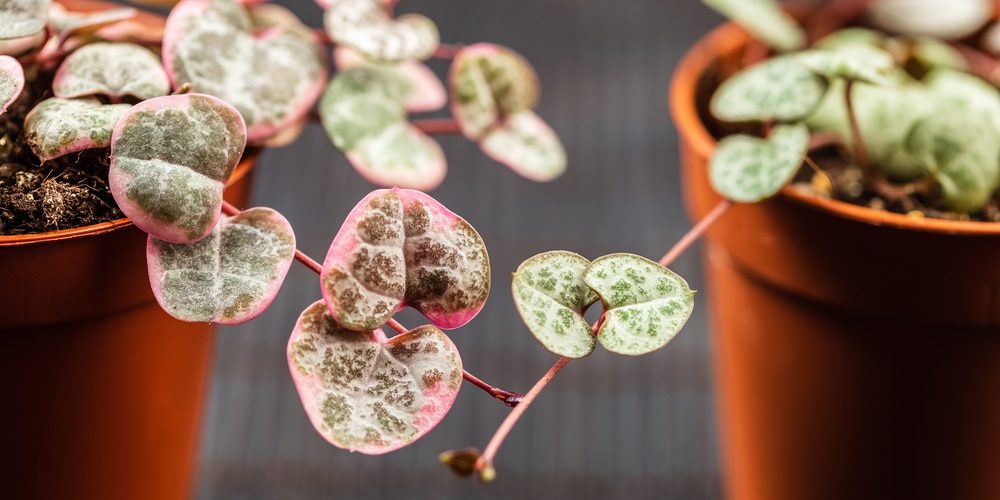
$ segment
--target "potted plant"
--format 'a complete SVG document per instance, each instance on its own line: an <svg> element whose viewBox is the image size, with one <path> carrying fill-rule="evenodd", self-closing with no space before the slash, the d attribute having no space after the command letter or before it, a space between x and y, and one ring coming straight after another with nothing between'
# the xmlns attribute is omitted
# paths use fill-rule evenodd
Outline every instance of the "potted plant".
<svg viewBox="0 0 1000 500"><path fill-rule="evenodd" d="M244 322L268 303L294 256L294 237L281 215L267 209L244 211L250 186L241 182L260 148L290 144L307 120L319 117L332 140L364 177L378 184L430 190L443 180L446 162L430 133L461 133L480 144L485 153L533 180L551 180L565 168L565 156L556 136L532 110L537 100L537 82L529 63L509 49L493 45L441 46L433 22L420 15L392 16L392 2L358 1L322 2L328 29L314 33L282 7L224 1L184 0L165 19L122 6L87 2L3 2L0 30L0 93L4 153L0 187L14 189L3 197L0 251L4 267L2 343L12 359L4 363L4 392L26 410L5 413L4 460L7 473L19 479L11 493L83 497L181 497L189 492L212 343L212 324ZM215 287L179 256L177 248L196 247L221 259L217 244L242 230L266 234L273 255L242 255L238 260L267 276L252 282L252 294L228 295L226 307L204 307ZM421 192L380 191L379 196L403 199L409 210L415 203L471 236L475 232ZM41 209L93 193L104 213L80 222ZM449 91L418 60L433 56L454 60ZM449 100L455 120L408 120L406 114L443 107ZM465 307L472 312L484 298L490 272L480 259L477 297ZM334 46L337 71L330 75L328 47ZM82 190L72 175L96 179ZM52 364L38 376L26 377L46 361ZM449 314L428 312L447 327ZM60 481L49 481L51 470L63 470ZM442 287L441 273L430 273L438 288ZM49 181L72 178L67 188ZM94 211L71 205L65 212ZM234 292L230 281L217 287ZM412 291L407 303L420 300Z"/></svg>
<svg viewBox="0 0 1000 500"><path fill-rule="evenodd" d="M713 323L725 479L732 498L853 498L857 497L996 498L1000 490L993 468L1000 458L999 407L992 396L1000 386L1000 325L997 297L998 273L991 259L1000 244L1000 225L996 222L999 128L994 120L1000 101L982 41L990 39L991 2L942 3L911 1L836 2L798 12L804 29L772 2L706 1L736 20L712 32L690 51L678 69L671 90L671 105L681 135L686 204L693 218L701 218L729 198L738 202L710 229L704 251Z"/></svg>

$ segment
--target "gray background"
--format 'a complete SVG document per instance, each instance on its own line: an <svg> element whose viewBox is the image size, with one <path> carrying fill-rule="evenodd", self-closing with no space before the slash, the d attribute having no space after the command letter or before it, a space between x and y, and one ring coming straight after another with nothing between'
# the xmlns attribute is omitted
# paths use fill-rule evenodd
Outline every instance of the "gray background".
<svg viewBox="0 0 1000 500"><path fill-rule="evenodd" d="M466 383L452 411L437 428L409 448L376 458L330 447L310 426L290 380L284 350L297 315L321 295L315 275L296 263L274 305L261 317L243 326L223 328L218 339L198 475L198 498L407 498L627 498L706 499L721 497L704 292L687 327L664 349L640 358L625 358L601 351L568 365L518 423L497 457L498 479L490 485L457 478L437 462L438 452L470 446L482 448L509 409ZM455 136L438 137L450 162L448 178L430 194L477 227L489 249L493 272L492 296L481 314L452 335L469 371L500 387L524 393L557 359L537 344L518 319L511 300L509 275L521 261L544 250L565 249L593 258L612 252L632 252L657 260L690 226L681 208L676 133L669 114L666 88L683 51L721 19L696 0L403 0L398 11L418 11L436 20L444 42L452 43L494 42L513 48L533 62L543 86L538 112L559 133L570 158L567 174L554 182L537 185L485 157L474 144ZM293 223L302 250L320 261L348 211L375 186L363 180L336 151L318 126L312 125L294 146L266 151L257 170L254 204L277 208ZM702 289L700 258L695 248L670 267ZM321 10L308 0L280 0L312 26L320 26ZM411 327L421 324L415 315L403 314L400 321ZM440 61L432 66L443 74L447 66Z"/></svg>

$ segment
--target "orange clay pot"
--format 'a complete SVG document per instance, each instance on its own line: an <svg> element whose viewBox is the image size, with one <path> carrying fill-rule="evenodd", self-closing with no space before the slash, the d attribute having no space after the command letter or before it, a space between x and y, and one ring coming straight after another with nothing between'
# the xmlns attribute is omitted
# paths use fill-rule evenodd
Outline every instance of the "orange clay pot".
<svg viewBox="0 0 1000 500"><path fill-rule="evenodd" d="M787 188L771 200L754 205L736 204L711 229L703 248L712 325L724 477L729 498L744 500L859 499L1000 499L1000 224L922 220L804 196ZM724 25L699 42L682 61L672 83L670 101L680 135L685 204L692 218L698 220L721 201L708 182L706 163L716 145L697 113L696 102L709 98L698 82L714 60L739 57L748 37L734 25Z"/></svg>
<svg viewBox="0 0 1000 500"><path fill-rule="evenodd" d="M212 353L214 327L207 323L186 323L170 318L156 303L149 286L145 256L146 234L125 218L82 228L33 235L0 237L0 393L4 398L0 415L0 474L5 498L72 499L187 499L192 491L202 414ZM240 161L224 197L236 206L245 207L250 195L250 174L257 156L251 154Z"/></svg>

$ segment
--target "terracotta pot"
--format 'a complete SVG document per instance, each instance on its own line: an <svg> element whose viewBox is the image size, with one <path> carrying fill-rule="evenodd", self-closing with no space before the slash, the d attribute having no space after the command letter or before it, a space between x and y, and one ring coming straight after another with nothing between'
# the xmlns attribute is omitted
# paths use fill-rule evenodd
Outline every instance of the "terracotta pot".
<svg viewBox="0 0 1000 500"><path fill-rule="evenodd" d="M786 188L777 198L758 204L733 206L711 229L703 248L711 315L724 475L728 496L737 499L956 498L967 499L1000 499L1000 241L1000 224L922 220L804 196ZM682 61L672 83L670 100L681 139L682 172L686 206L692 219L698 220L721 201L708 182L706 164L716 145L698 114L696 103L711 92L698 82L716 59L738 57L748 37L733 25L724 25L699 42Z"/></svg>
<svg viewBox="0 0 1000 500"><path fill-rule="evenodd" d="M85 227L34 235L0 237L0 393L5 398L0 416L0 474L5 498L100 499L188 499L192 489L203 408L212 353L214 327L207 323L186 323L175 320L161 310L150 291L145 258L146 234L124 219ZM252 182L248 174L257 158L251 153L240 162L224 197L236 206L247 206Z"/></svg>

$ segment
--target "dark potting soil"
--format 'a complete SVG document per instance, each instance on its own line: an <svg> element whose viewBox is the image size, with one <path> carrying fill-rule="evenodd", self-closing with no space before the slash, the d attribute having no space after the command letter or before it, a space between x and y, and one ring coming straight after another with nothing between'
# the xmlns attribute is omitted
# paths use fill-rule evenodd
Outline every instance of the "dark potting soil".
<svg viewBox="0 0 1000 500"><path fill-rule="evenodd" d="M902 194L906 186L899 186L899 192L890 197L877 192L865 183L861 169L843 145L835 143L812 149L807 156L823 172L818 172L805 163L801 166L792 183L792 188L819 197L830 198L860 206L916 217L985 222L1000 222L1000 194L996 193L986 207L977 212L968 214L951 212L944 207L936 187L929 190ZM764 135L761 124L747 123L725 123L714 118L709 111L710 98L725 78L731 75L744 64L742 52L738 51L730 57L718 60L701 77L696 90L696 103L700 119L712 135L718 139L734 133L744 133L760 136Z"/></svg>
<svg viewBox="0 0 1000 500"><path fill-rule="evenodd" d="M52 71L39 71L30 67L25 70L27 83L20 97L4 114L0 114L0 236L38 233L79 227L113 220L123 217L108 189L109 149L94 149L68 155L42 163L32 152L26 141L23 126L24 118L37 102L52 96L51 87Z"/></svg>

